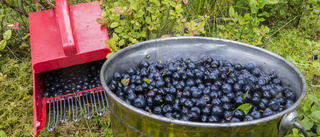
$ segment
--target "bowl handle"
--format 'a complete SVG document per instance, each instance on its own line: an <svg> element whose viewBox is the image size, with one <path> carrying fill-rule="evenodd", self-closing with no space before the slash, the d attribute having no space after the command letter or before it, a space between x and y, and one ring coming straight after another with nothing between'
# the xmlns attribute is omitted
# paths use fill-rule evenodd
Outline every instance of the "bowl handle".
<svg viewBox="0 0 320 137"><path fill-rule="evenodd" d="M283 117L279 125L279 137L283 137L287 132L287 131L292 129L295 128L299 129L303 134L305 137L309 137L308 133L307 132L299 122L297 122L298 116L298 114L296 110L293 111L289 113L284 116Z"/></svg>

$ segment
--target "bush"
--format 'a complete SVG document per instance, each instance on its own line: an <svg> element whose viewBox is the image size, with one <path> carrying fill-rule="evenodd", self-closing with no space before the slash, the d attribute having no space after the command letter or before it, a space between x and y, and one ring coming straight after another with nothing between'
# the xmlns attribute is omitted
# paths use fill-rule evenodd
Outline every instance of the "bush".
<svg viewBox="0 0 320 137"><path fill-rule="evenodd" d="M122 0L117 2L108 2L102 15L104 19L97 19L102 24L106 24L110 36L110 40L106 42L108 46L110 46L112 53L107 56L109 56L121 49L127 46L143 41L157 38L161 37L180 36L192 36L201 33L205 33L204 29L205 23L208 17L206 16L200 16L196 19L192 20L187 20L183 14L184 10L183 4L179 1L175 2L171 0L147 0L149 1L141 0L129 0L127 3L126 0Z"/></svg>

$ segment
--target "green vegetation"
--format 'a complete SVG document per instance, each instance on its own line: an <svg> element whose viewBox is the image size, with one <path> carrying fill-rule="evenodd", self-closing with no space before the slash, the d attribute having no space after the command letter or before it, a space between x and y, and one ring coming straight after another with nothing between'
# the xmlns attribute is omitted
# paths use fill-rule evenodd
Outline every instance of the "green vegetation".
<svg viewBox="0 0 320 137"><path fill-rule="evenodd" d="M311 136L320 136L320 126L317 129L317 135L309 130L315 124L320 125L320 96L319 88L320 84L320 60L315 60L314 55L319 55L320 50L320 0L314 0L261 0L176 0L149 0L145 4L144 0L99 0L103 11L103 18L98 20L102 24L106 25L111 39L108 44L114 52L132 44L150 39L173 36L192 36L196 34L201 36L225 38L240 41L262 47L283 56L297 66L305 76L308 86L308 94L298 109L300 121ZM33 106L32 71L27 13L50 9L55 5L48 0L0 0L0 106L0 137L5 135L12 136L32 136L34 131L33 118ZM92 120L85 120L75 123L70 120L64 124L59 124L53 132L47 132L46 127L40 132L40 136L112 136L111 124L109 114L99 117L95 115ZM297 129L294 129L286 136L303 136ZM69 4L76 4L94 0L69 0ZM185 28L189 29L185 33Z"/></svg>

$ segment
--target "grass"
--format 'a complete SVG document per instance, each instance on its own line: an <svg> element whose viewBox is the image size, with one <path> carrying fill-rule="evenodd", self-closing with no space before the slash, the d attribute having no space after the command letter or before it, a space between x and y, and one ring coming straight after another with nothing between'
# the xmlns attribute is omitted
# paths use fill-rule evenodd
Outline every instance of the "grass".
<svg viewBox="0 0 320 137"><path fill-rule="evenodd" d="M0 134L2 129L8 136L33 136L34 132L33 117L32 67L30 54L28 53L30 49L28 48L27 52L19 53L13 53L19 56L17 57L12 54L6 54L0 58L0 72L7 76L4 82L4 85L0 86ZM290 25L283 26L290 20L283 20L275 23L271 28L271 32L275 32L271 39L265 41L266 45L262 44L263 47L284 57L296 65L304 75L307 81L308 87L308 94L312 94L320 97L319 89L318 85L320 84L318 81L313 80L314 75L320 75L319 66L319 60L313 60L312 55L320 53L319 31L320 25L319 21L315 27L316 19L320 17L314 12L305 12L301 18L300 24L298 27L288 24ZM71 119L67 122L63 124L58 124L57 128L52 132L48 132L45 127L40 133L41 136L112 136L111 124L108 112L100 117L96 115L90 121L82 120L76 124ZM304 112L301 107L309 101L307 96L298 109L298 113L303 114ZM299 136L296 129L294 129L286 136ZM309 131L308 133L312 136L318 136ZM214 33L216 29L212 28L212 33ZM302 119L303 115L300 115L300 119Z"/></svg>

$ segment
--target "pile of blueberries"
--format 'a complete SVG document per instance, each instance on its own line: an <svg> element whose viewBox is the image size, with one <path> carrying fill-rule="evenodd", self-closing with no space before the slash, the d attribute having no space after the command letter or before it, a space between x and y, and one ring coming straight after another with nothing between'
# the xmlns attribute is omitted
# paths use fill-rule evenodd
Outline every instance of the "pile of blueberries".
<svg viewBox="0 0 320 137"><path fill-rule="evenodd" d="M274 72L267 74L263 72L252 63L249 63L244 66L238 63L232 63L226 60L215 59L211 57L206 57L199 59L181 58L164 63L161 61L148 62L144 61L134 68L129 68L126 72L122 73L117 72L113 74L113 78L108 85L109 89L115 93L118 97L127 103L151 113L154 114L184 121L211 122L232 122L249 121L273 115L293 105L296 96L294 92L281 86L281 82ZM244 104L250 105L250 110L246 112L245 110L236 108Z"/></svg>
<svg viewBox="0 0 320 137"><path fill-rule="evenodd" d="M44 91L43 96L49 98L67 94L81 91L101 86L100 77L99 78L100 70L102 65L105 60L102 60L98 61L82 64L69 67L51 71L47 72L45 72L44 77L45 93Z"/></svg>

